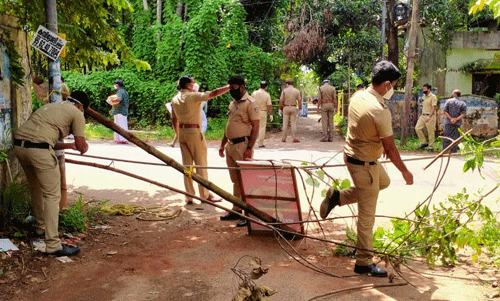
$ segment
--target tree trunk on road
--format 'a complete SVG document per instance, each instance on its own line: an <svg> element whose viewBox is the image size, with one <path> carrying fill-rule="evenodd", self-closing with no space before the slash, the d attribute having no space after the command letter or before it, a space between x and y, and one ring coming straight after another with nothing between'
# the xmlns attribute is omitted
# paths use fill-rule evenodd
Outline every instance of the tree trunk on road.
<svg viewBox="0 0 500 301"><path fill-rule="evenodd" d="M183 176L187 176L188 168L174 160L150 145L146 143L132 134L118 126L113 122L109 120L90 108L86 108L85 112L100 123L121 135L131 142L175 169L183 174ZM211 182L205 179L196 173L192 173L191 178L196 182L200 184L204 187L214 192L226 200L239 207L267 223L273 223L277 222L276 219L270 216L264 212L244 202L240 199L222 189ZM277 228L292 232L297 232L285 225L276 225Z"/></svg>

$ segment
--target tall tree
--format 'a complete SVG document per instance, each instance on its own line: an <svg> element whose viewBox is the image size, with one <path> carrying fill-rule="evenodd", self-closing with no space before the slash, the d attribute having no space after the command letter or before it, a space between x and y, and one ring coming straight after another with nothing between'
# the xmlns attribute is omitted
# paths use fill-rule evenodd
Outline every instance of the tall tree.
<svg viewBox="0 0 500 301"><path fill-rule="evenodd" d="M131 50L126 44L120 31L116 28L116 24L120 24L121 12L133 10L129 2L125 0L87 0L84 5L76 4L72 1L57 1L57 11L62 12L58 14L58 22L59 32L66 33L68 42L66 46L67 54L65 58L61 58L61 63L74 70L79 70L91 65L100 65L103 69L110 64L119 65L123 61L134 65L140 70L150 69L149 64L135 58ZM12 0L0 0L0 13L13 15L19 18L21 23L32 31L42 24L46 24L45 13L45 0L22 1Z"/></svg>

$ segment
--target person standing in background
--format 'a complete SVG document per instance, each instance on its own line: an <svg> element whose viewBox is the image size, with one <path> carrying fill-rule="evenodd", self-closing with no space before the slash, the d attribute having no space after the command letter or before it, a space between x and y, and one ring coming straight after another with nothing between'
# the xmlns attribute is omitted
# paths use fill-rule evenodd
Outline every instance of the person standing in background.
<svg viewBox="0 0 500 301"><path fill-rule="evenodd" d="M285 143L287 138L288 132L288 125L290 122L291 127L293 142L296 143L301 142L296 137L297 126L296 126L298 114L302 108L302 104L300 96L300 91L293 87L293 80L289 79L290 80L286 80L286 86L283 90L280 98L279 105L279 111L282 112L283 118L283 135L282 142ZM297 102L298 104L299 110L297 110Z"/></svg>
<svg viewBox="0 0 500 301"><path fill-rule="evenodd" d="M321 113L323 138L319 142L332 142L335 128L333 119L336 111L338 107L337 95L335 87L331 85L329 80L325 79L322 86L319 88L318 97L318 109Z"/></svg>
<svg viewBox="0 0 500 301"><path fill-rule="evenodd" d="M443 113L447 117L444 128L443 136L450 139L443 139L443 150L450 145L452 141L458 139L460 136L459 129L462 123L462 119L466 116L467 107L465 102L460 99L461 95L461 90L455 89L452 94L453 98L447 100L444 106ZM458 145L455 145L450 152L455 154L458 150Z"/></svg>
<svg viewBox="0 0 500 301"><path fill-rule="evenodd" d="M259 147L265 147L264 142L265 135L266 131L267 121L267 112L269 112L269 117L271 122L273 122L273 113L271 99L270 94L266 90L268 85L266 81L262 81L260 84L260 89L256 90L251 94L252 98L256 101L258 106L260 110L259 133L257 143Z"/></svg>
<svg viewBox="0 0 500 301"><path fill-rule="evenodd" d="M126 131L128 131L129 97L128 93L124 87L124 83L121 79L117 79L114 83L114 88L116 91L116 96L117 100L112 100L109 96L107 100L108 103L113 102L119 102L112 106L111 114L114 116L114 123L116 124ZM114 135L114 143L121 144L126 144L129 142L123 137L115 132Z"/></svg>
<svg viewBox="0 0 500 301"><path fill-rule="evenodd" d="M437 109L437 98L431 91L431 84L424 84L422 89L423 93L422 102L422 113L419 118L415 127L415 130L421 144L418 148L420 150L428 146L428 151L434 151L435 132ZM428 144L423 130L426 127L429 141Z"/></svg>

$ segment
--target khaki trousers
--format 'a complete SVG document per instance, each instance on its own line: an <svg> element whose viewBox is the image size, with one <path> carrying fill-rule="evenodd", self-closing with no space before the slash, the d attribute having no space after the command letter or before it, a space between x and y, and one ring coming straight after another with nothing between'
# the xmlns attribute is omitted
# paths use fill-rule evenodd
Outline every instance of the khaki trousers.
<svg viewBox="0 0 500 301"><path fill-rule="evenodd" d="M240 161L244 160L244 153L248 144L247 140L241 143L235 144L226 144L226 162L228 167L238 167L235 161ZM239 198L241 198L240 182L240 178L239 173L237 169L230 168L229 171L231 181L233 184L233 195ZM233 206L233 210L240 210L234 204Z"/></svg>
<svg viewBox="0 0 500 301"><path fill-rule="evenodd" d="M373 227L375 219L376 208L379 191L388 187L390 183L390 179L385 170L378 162L374 165L355 165L347 162L347 157L344 156L345 163L353 181L354 185L349 188L340 191L340 206L349 204L358 203L357 238L357 247L361 249L356 250L356 264L363 266L369 265L373 263L372 259L373 255Z"/></svg>
<svg viewBox="0 0 500 301"><path fill-rule="evenodd" d="M429 139L429 148L433 148L434 147L435 137L435 132L436 118L435 113L426 124L425 120L429 117L424 115L420 115L420 116L415 127L415 130L421 144L426 144L427 142L423 129L426 128L427 130L428 135Z"/></svg>
<svg viewBox="0 0 500 301"><path fill-rule="evenodd" d="M33 210L37 225L37 229L45 232L45 236L46 252L52 252L61 249L61 244L58 231L59 205L61 195L60 186L60 172L58 164L58 160L53 150L30 148L15 146L15 153L26 175L27 179L31 186L33 201Z"/></svg>
<svg viewBox="0 0 500 301"><path fill-rule="evenodd" d="M283 139L287 140L286 139L288 134L288 127L289 121L291 124L292 138L296 140L296 124L297 116L298 112L296 107L294 106L287 106L283 107Z"/></svg>
<svg viewBox="0 0 500 301"><path fill-rule="evenodd" d="M204 136L200 129L179 129L179 140L183 165L189 166L194 164L200 166L207 166L207 150L206 141ZM184 180L185 188L188 193L195 194L195 191L192 178L184 175ZM208 199L209 191L200 184L198 186L200 197L204 199ZM208 173L206 168L196 168L196 173L208 181ZM186 202L192 202L192 197L186 196L185 198Z"/></svg>
<svg viewBox="0 0 500 301"><path fill-rule="evenodd" d="M264 144L264 140L266 131L267 119L267 111L260 111L259 128L259 134L256 142L258 146L263 146Z"/></svg>
<svg viewBox="0 0 500 301"><path fill-rule="evenodd" d="M333 120L335 112L335 107L333 103L323 103L321 106L322 129L324 139L325 138L332 138L334 133L334 120Z"/></svg>

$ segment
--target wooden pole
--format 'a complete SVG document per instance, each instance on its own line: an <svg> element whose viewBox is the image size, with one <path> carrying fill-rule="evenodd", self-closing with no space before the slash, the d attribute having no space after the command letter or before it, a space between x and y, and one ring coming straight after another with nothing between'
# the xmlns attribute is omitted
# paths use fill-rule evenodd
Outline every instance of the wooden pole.
<svg viewBox="0 0 500 301"><path fill-rule="evenodd" d="M403 107L403 111L401 115L401 141L400 145L402 146L406 144L406 134L405 132L408 125L408 119L410 103L412 95L413 81L414 64L415 54L417 35L419 4L419 0L413 0L411 21L409 39L409 46L407 60L407 70L405 90L405 98Z"/></svg>
<svg viewBox="0 0 500 301"><path fill-rule="evenodd" d="M127 140L136 145L144 150L180 172L185 176L191 175L191 178L198 183L233 204L241 208L247 212L268 223L275 223L279 221L264 212L244 202L240 199L231 194L195 173L189 174L189 169L140 139L131 133L118 126L114 123L90 108L86 108L85 112L94 119L108 128L116 132L127 139ZM281 225L280 227L288 231L297 232L285 225Z"/></svg>

